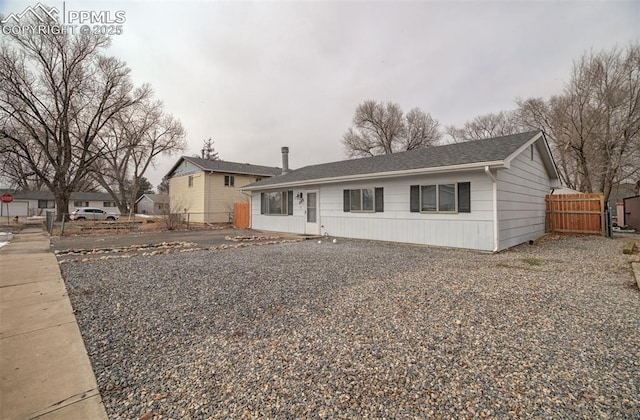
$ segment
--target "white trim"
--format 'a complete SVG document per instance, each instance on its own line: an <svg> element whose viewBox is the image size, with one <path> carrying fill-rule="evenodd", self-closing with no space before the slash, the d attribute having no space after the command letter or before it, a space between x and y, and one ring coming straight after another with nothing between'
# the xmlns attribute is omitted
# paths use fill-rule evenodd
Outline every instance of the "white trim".
<svg viewBox="0 0 640 420"><path fill-rule="evenodd" d="M542 137L542 132L537 132L539 133L535 135L514 152L510 155L504 160L505 166L507 169L510 168L511 161L521 154L528 147L536 141Z"/></svg>
<svg viewBox="0 0 640 420"><path fill-rule="evenodd" d="M506 168L504 161L493 161L489 162L477 162L469 164L465 164L428 168L424 168L396 171L379 172L371 173L313 179L304 180L250 187L241 187L240 190L254 191L285 188L300 186L326 184L337 183L347 181L356 181L366 179L374 179L399 177L412 175L431 174L435 174L449 172L456 172L477 169L483 169L483 167L491 166L494 169Z"/></svg>
<svg viewBox="0 0 640 420"><path fill-rule="evenodd" d="M492 181L493 205L493 229L494 233L493 242L493 252L498 252L499 242L498 237L499 233L498 224L498 217L497 194L497 180L495 176L491 172L489 166L485 166L484 170L487 175Z"/></svg>

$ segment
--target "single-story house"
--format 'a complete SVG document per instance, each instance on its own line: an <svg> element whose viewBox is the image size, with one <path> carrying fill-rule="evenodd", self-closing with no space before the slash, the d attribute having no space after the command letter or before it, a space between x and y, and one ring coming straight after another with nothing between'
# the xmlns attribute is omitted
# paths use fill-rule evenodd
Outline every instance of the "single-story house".
<svg viewBox="0 0 640 420"><path fill-rule="evenodd" d="M230 222L235 202L247 202L251 196L247 193L240 192L239 188L265 178L269 178L282 172L280 168L240 163L183 156L176 163L167 174L169 181L169 200L172 213L187 213L191 222L204 222L209 223Z"/></svg>
<svg viewBox="0 0 640 420"><path fill-rule="evenodd" d="M14 201L9 204L9 215L22 217L39 216L45 215L47 211L57 212L54 196L50 191L26 191L8 190L0 190L0 194L8 193L13 195ZM119 211L113 199L108 193L100 192L73 192L70 198L69 207L64 213L71 213L75 208L82 207L93 207L101 209L111 213L119 214ZM3 216L6 216L7 208L4 204L1 211Z"/></svg>
<svg viewBox="0 0 640 420"><path fill-rule="evenodd" d="M138 199L135 204L136 208L136 213L142 214L155 215L159 215L168 214L170 209L169 202L169 194L142 194Z"/></svg>
<svg viewBox="0 0 640 420"><path fill-rule="evenodd" d="M433 147L385 155L308 166L248 185L242 189L251 193L251 228L262 230L410 243L491 251L498 251L539 237L545 233L545 196L552 188L560 186L558 173L546 140L541 132L537 131L501 137Z"/></svg>

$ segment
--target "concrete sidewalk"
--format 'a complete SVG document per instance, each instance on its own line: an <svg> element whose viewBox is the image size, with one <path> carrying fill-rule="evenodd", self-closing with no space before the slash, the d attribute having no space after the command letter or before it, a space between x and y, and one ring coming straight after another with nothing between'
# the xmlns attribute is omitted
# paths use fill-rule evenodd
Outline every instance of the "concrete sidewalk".
<svg viewBox="0 0 640 420"><path fill-rule="evenodd" d="M28 227L17 234L9 245L0 248L0 419L107 419L95 378L60 272L56 258L50 250L49 237L40 227Z"/></svg>

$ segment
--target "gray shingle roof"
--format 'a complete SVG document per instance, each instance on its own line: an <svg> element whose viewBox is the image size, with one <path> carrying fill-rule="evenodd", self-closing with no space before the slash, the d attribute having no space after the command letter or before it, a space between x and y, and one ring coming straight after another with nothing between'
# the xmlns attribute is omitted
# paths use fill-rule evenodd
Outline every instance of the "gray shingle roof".
<svg viewBox="0 0 640 420"><path fill-rule="evenodd" d="M231 162L220 160L211 160L194 157L183 156L174 166L169 172L169 175L173 173L180 163L184 160L188 161L205 171L240 174L245 174L263 176L273 176L281 174L281 169L276 167L271 167L241 163Z"/></svg>
<svg viewBox="0 0 640 420"><path fill-rule="evenodd" d="M285 174L262 180L247 186L249 188L315 180L321 179L399 171L427 168L433 168L476 163L501 161L507 158L540 132L533 131L513 135L446 145L436 146L415 150L371 157L347 160L303 167Z"/></svg>
<svg viewBox="0 0 640 420"><path fill-rule="evenodd" d="M13 195L15 199L30 200L54 200L54 195L48 191L22 191L5 189L0 191L0 194L7 192ZM70 201L113 201L113 198L107 192L73 192L70 196Z"/></svg>

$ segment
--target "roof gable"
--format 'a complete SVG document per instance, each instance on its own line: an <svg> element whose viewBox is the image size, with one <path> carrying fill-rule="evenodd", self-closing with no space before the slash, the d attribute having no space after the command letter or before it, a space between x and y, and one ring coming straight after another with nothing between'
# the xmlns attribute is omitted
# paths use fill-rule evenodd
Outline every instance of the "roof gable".
<svg viewBox="0 0 640 420"><path fill-rule="evenodd" d="M215 172L235 174L243 174L269 177L281 174L282 170L280 168L256 165L245 163L230 162L221 160L212 160L186 156L182 156L171 169L167 174L168 178L172 176L183 162L187 162L205 172Z"/></svg>
<svg viewBox="0 0 640 420"><path fill-rule="evenodd" d="M334 182L341 179L374 177L383 175L392 176L397 176L407 172L466 169L488 165L502 165L507 168L510 160L536 141L545 141L540 130L513 135L446 145L437 146L385 155L354 159L309 166L254 183L244 188L249 190L280 185L293 185L315 181ZM546 168L552 178L557 178L557 172L551 159L550 161L552 168ZM550 154L547 146L546 151Z"/></svg>
<svg viewBox="0 0 640 420"><path fill-rule="evenodd" d="M139 197L136 201L136 203L140 202L142 199L146 199L155 204L156 203L169 203L169 198L167 194L153 194L147 193L149 194L144 194Z"/></svg>

